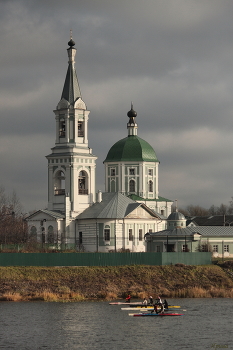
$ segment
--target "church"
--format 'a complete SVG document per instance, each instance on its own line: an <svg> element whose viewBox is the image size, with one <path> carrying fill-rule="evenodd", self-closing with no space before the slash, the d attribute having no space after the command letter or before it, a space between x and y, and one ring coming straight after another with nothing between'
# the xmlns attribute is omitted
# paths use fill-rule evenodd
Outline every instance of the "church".
<svg viewBox="0 0 233 350"><path fill-rule="evenodd" d="M138 137L138 125L136 121L137 114L131 102L131 108L127 115L127 136L114 144L109 150L104 161L105 173L105 192L97 191L95 185L97 157L89 146L88 133L88 122L90 114L82 97L75 66L75 58L76 52L75 43L71 37L68 43L68 67L61 98L54 112L55 116L55 144L50 153L46 156L48 163L48 207L37 211L27 217L30 238L34 237L40 244L63 249L74 249L78 251L95 252L119 252L123 251L138 252L145 252L145 244L144 235L148 232L156 232L166 229L167 218L170 214L173 201L159 196L158 171L159 163L155 151L148 142Z"/></svg>

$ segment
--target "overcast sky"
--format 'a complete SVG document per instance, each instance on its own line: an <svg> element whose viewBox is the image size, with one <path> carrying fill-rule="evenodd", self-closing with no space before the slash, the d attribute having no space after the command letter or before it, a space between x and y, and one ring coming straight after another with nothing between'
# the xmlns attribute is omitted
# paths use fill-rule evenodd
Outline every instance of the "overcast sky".
<svg viewBox="0 0 233 350"><path fill-rule="evenodd" d="M127 136L127 115L132 101L137 114L138 135L152 145L160 162L159 171L159 195L173 200L177 199L179 208L191 204L208 208L212 205L229 204L233 192L233 0L219 0L73 0L0 0L0 13L0 114L1 118L0 137L0 185L9 193L15 190L23 205L26 212L47 207L47 156L55 143L55 117L53 112L61 96L68 64L67 51L71 28L76 46L76 68L83 99L91 112L89 122L89 144L97 158L97 170L96 189L104 190L104 160L110 147L119 140Z"/></svg>

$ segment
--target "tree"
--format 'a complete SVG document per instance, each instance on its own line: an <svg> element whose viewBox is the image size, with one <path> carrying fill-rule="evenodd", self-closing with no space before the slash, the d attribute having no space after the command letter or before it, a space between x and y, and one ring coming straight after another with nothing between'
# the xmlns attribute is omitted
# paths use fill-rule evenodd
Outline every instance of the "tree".
<svg viewBox="0 0 233 350"><path fill-rule="evenodd" d="M6 195L4 187L1 186L0 189L0 243L2 244L19 243L27 241L27 224L24 220L24 214L22 214L22 206L18 197L15 191L13 191L11 196Z"/></svg>

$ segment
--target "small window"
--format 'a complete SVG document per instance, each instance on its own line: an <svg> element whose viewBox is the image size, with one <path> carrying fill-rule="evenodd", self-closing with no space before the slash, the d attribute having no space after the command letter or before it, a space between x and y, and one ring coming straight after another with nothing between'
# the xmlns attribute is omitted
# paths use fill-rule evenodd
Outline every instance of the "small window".
<svg viewBox="0 0 233 350"><path fill-rule="evenodd" d="M111 168L111 176L115 176L116 174L116 169L115 168Z"/></svg>
<svg viewBox="0 0 233 350"><path fill-rule="evenodd" d="M166 211L162 210L161 211L161 215L164 215L164 212Z"/></svg>
<svg viewBox="0 0 233 350"><path fill-rule="evenodd" d="M50 225L48 228L48 243L50 244L54 244L55 241L54 232L53 226Z"/></svg>
<svg viewBox="0 0 233 350"><path fill-rule="evenodd" d="M135 192L135 181L134 180L130 180L129 183L129 192Z"/></svg>
<svg viewBox="0 0 233 350"><path fill-rule="evenodd" d="M213 245L213 252L218 252L218 245Z"/></svg>
<svg viewBox="0 0 233 350"><path fill-rule="evenodd" d="M133 241L133 236L132 229L129 229L129 241Z"/></svg>
<svg viewBox="0 0 233 350"><path fill-rule="evenodd" d="M149 229L149 233L152 233L152 229Z"/></svg>
<svg viewBox="0 0 233 350"><path fill-rule="evenodd" d="M224 245L224 252L229 252L229 245Z"/></svg>
<svg viewBox="0 0 233 350"><path fill-rule="evenodd" d="M156 246L156 252L160 252L160 246Z"/></svg>
<svg viewBox="0 0 233 350"><path fill-rule="evenodd" d="M135 175L135 169L134 168L130 168L129 171L130 176L131 175Z"/></svg>
<svg viewBox="0 0 233 350"><path fill-rule="evenodd" d="M149 192L153 192L153 181L150 180L149 183Z"/></svg>
<svg viewBox="0 0 233 350"><path fill-rule="evenodd" d="M63 120L61 120L59 126L59 137L65 137L66 128L65 125L65 121Z"/></svg>
<svg viewBox="0 0 233 350"><path fill-rule="evenodd" d="M110 229L104 229L104 240L106 241L110 241Z"/></svg>
<svg viewBox="0 0 233 350"><path fill-rule="evenodd" d="M142 241L142 229L139 229L139 241Z"/></svg>
<svg viewBox="0 0 233 350"><path fill-rule="evenodd" d="M149 176L153 176L153 169L148 169L148 174Z"/></svg>
<svg viewBox="0 0 233 350"><path fill-rule="evenodd" d="M185 245L182 245L182 250L183 252L187 252L188 251L188 247L186 243Z"/></svg>
<svg viewBox="0 0 233 350"><path fill-rule="evenodd" d="M79 232L79 244L82 244L83 242L82 232Z"/></svg>
<svg viewBox="0 0 233 350"><path fill-rule="evenodd" d="M83 137L84 135L83 126L83 122L79 121L78 124L78 137Z"/></svg>

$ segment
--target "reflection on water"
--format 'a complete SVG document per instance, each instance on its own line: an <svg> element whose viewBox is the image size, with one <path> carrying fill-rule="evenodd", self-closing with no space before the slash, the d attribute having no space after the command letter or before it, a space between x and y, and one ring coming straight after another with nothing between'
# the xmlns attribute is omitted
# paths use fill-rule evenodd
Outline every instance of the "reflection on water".
<svg viewBox="0 0 233 350"><path fill-rule="evenodd" d="M145 318L129 317L127 311L122 311L120 306L111 306L106 302L53 303L39 302L24 302L20 303L10 302L0 302L0 349L17 349L21 350L48 349L109 349L126 350L155 349L161 350L178 349L205 349L224 348L233 349L233 338L232 333L233 325L232 314L233 308L231 299L176 299L168 301L172 304L181 305L181 309L185 309L183 317L149 317Z"/></svg>

